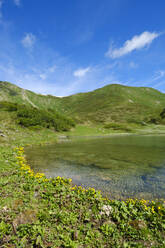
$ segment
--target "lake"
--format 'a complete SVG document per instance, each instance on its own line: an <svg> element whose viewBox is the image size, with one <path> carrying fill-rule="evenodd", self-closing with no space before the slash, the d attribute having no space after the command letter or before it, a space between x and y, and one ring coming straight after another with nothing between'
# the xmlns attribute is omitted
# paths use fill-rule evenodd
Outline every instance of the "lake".
<svg viewBox="0 0 165 248"><path fill-rule="evenodd" d="M115 136L97 137L80 137L62 140L55 144L42 146L28 147L25 151L27 160L35 171L44 172L47 177L54 177L58 176L72 178L73 183L86 187L93 187L96 189L101 190L104 195L114 199L124 199L130 197L135 197L148 199L165 198L165 136L161 135L113 135Z"/></svg>

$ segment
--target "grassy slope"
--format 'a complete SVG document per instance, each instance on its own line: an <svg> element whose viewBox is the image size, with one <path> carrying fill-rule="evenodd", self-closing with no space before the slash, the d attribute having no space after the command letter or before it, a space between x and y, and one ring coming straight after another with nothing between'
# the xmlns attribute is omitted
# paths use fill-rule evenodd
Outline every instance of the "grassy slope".
<svg viewBox="0 0 165 248"><path fill-rule="evenodd" d="M165 209L163 201L157 202L134 201L132 200L124 202L120 201L113 201L101 198L98 192L93 190L85 191L80 188L73 188L73 185L66 180L56 179L49 182L39 181L34 177L30 177L26 174L21 174L13 148L16 146L21 146L37 144L42 144L56 141L59 134L44 128L38 131L35 131L20 127L14 122L12 114L5 111L0 111L0 130L5 136L0 138L0 247L19 247L24 248L35 247L60 248L64 247L69 248L121 247L164 247L165 243L164 239L165 235ZM75 130L67 133L77 135L91 134L99 135L110 130L103 130L101 126L97 127L83 126L78 126ZM18 164L22 166L21 157ZM20 102L22 101L20 96Z"/></svg>
<svg viewBox="0 0 165 248"><path fill-rule="evenodd" d="M141 200L115 201L102 198L99 193L92 189L87 191L81 188L74 187L68 180L57 178L47 182L44 177L38 180L35 176L31 176L32 172L28 167L22 175L20 168L26 168L26 161L24 161L22 151L18 155L19 159L16 159L16 152L12 149L16 146L20 146L36 144L43 144L47 142L52 142L57 140L57 133L47 129L42 129L39 131L34 131L20 127L13 123L10 115L7 116L7 112L1 112L1 119L3 115L6 119L0 122L1 128L6 137L0 137L0 247L13 247L27 248L31 247L60 248L77 248L130 247L164 247L165 243L164 239L165 235L165 205L164 201L148 202ZM90 126L84 132L84 126L79 126L77 131L80 135L87 131L92 134ZM95 128L94 132L99 131Z"/></svg>
<svg viewBox="0 0 165 248"><path fill-rule="evenodd" d="M20 104L24 104L31 105L29 101L30 101L36 106L39 108L43 109L54 108L57 110L59 109L58 104L58 100L59 102L60 98L52 96L46 96L38 94L35 94L34 92L27 90L25 90L13 84L6 82L4 82L0 81L0 101L8 101L15 102ZM62 112L62 110L59 111Z"/></svg>
<svg viewBox="0 0 165 248"><path fill-rule="evenodd" d="M153 116L158 115L165 105L165 95L156 90L151 88L135 87L131 87L119 85L108 85L104 87L91 92L73 95L62 99L62 103L66 106L68 113L72 114L76 116L80 119L89 120L99 122L104 121L108 122L115 121L119 122L124 121L134 121L146 120Z"/></svg>
<svg viewBox="0 0 165 248"><path fill-rule="evenodd" d="M46 108L52 108L58 111L67 115L76 117L80 122L94 122L92 123L111 122L115 121L118 122L130 122L147 121L151 118L159 115L162 110L165 106L165 95L157 90L151 88L141 87L131 87L119 85L108 85L104 87L91 92L85 93L76 94L71 96L60 98L48 95L49 96L44 96L36 94L30 91L24 91L16 86L9 83L4 82L0 82L0 100L6 100L21 103L30 104L29 100L30 101L39 108L45 109Z"/></svg>

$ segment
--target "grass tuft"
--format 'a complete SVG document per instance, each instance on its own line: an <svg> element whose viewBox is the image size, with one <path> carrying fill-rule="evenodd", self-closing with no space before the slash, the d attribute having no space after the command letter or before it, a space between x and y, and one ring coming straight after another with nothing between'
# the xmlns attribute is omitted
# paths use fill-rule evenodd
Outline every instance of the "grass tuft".
<svg viewBox="0 0 165 248"><path fill-rule="evenodd" d="M165 243L165 200L154 201L150 201L134 199L128 199L124 201L113 200L102 197L101 193L92 188L85 189L80 186L73 185L71 179L68 179L59 177L47 179L44 174L34 172L27 163L24 155L24 151L23 147L18 147L14 152L8 148L1 149L1 162L8 160L8 167L1 168L0 191L0 246L5 247L94 247L164 247Z"/></svg>

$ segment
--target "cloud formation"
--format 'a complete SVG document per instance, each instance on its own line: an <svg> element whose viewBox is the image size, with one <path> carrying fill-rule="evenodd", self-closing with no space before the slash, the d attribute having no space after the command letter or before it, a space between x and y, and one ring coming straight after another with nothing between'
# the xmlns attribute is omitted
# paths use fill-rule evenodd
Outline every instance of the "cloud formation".
<svg viewBox="0 0 165 248"><path fill-rule="evenodd" d="M134 69L138 67L138 64L134 63L136 62L131 61L129 64L130 68L133 68Z"/></svg>
<svg viewBox="0 0 165 248"><path fill-rule="evenodd" d="M21 41L22 45L26 48L30 48L29 49L33 48L34 44L35 44L36 38L32 33L27 33Z"/></svg>
<svg viewBox="0 0 165 248"><path fill-rule="evenodd" d="M91 71L90 70L90 67L86 67L88 68L81 68L73 72L73 75L76 77L80 77L78 78L85 76L87 72Z"/></svg>
<svg viewBox="0 0 165 248"><path fill-rule="evenodd" d="M14 4L17 6L20 6L20 0L14 0Z"/></svg>
<svg viewBox="0 0 165 248"><path fill-rule="evenodd" d="M111 48L113 47L111 45L106 55L107 56L114 59L114 58L118 58L132 52L132 51L141 49L148 45L156 38L161 34L155 32L151 32L153 33L146 31L139 35L135 35L131 40L127 40L122 47L115 49Z"/></svg>
<svg viewBox="0 0 165 248"><path fill-rule="evenodd" d="M48 68L48 70L49 72L54 73L57 68L57 67L58 66L54 65Z"/></svg>
<svg viewBox="0 0 165 248"><path fill-rule="evenodd" d="M151 81L151 82L156 81L164 77L165 77L165 70L159 70L158 72L157 70L152 80Z"/></svg>

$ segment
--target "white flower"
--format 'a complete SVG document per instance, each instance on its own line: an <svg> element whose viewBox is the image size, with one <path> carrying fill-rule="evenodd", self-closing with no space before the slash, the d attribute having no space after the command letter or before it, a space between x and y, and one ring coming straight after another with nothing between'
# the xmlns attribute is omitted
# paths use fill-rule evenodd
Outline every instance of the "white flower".
<svg viewBox="0 0 165 248"><path fill-rule="evenodd" d="M100 215L102 215L106 214L107 216L111 215L109 214L112 213L113 209L111 206L107 205L103 205L102 210L100 213Z"/></svg>

